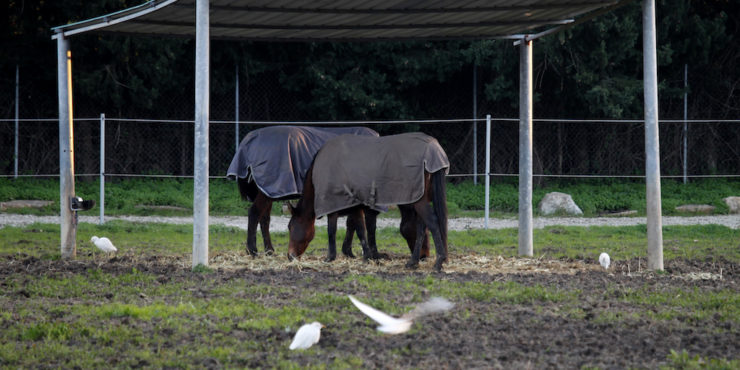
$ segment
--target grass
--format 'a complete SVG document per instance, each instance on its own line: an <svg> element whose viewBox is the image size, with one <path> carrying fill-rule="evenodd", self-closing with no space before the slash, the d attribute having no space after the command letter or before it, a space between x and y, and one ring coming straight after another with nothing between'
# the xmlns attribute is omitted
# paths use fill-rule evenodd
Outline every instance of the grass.
<svg viewBox="0 0 740 370"><path fill-rule="evenodd" d="M498 310L504 307L567 321L586 320L606 328L663 325L680 331L711 326L718 332L736 330L740 322L740 292L735 288L701 288L689 283L656 290L656 281L671 280L673 276L650 275L635 286L607 278L595 289L582 289L578 284L516 281L507 277L482 281L449 279L422 272L394 275L367 273L338 273L316 285L311 265L287 282L269 279L269 273L244 271L226 275L216 267L187 268L192 246L192 226L111 221L103 225L81 223L77 230L78 259L84 268L77 271L52 270L39 273L0 273L0 368L48 367L83 368L116 367L200 367L353 368L378 366L359 353L336 348L365 348L368 343L386 340L370 330L372 322L347 308L346 292L361 292L366 303L397 315L431 295L442 295L461 305L454 318L462 324L499 323L508 319ZM644 259L646 252L646 226L619 227L551 227L534 230L535 259L580 261L593 266L600 252L608 251L614 263ZM664 259L667 266L675 259L740 264L740 231L717 225L663 227ZM177 206L189 209L192 204L192 181L185 180L136 179L107 183L106 212L112 214L190 215L190 211L150 210L135 207L140 204ZM644 185L636 183L598 182L577 184L555 183L534 190L535 204L548 190L571 193L588 216L619 209L644 209ZM25 227L0 227L0 261L8 268L28 260L29 265L59 262L59 225L35 224ZM449 231L451 259L461 256L481 256L517 259L518 235L516 229ZM740 181L716 180L684 185L663 181L664 213L673 215L673 204L706 203L717 206L717 213L728 212L716 199L740 193ZM92 235L109 236L120 250L119 256L145 265L154 260L187 261L167 273L149 271L134 263L120 270L105 269L107 258L96 252L89 240ZM0 201L15 199L58 199L58 183L54 180L25 179L17 180L0 179ZM739 359L714 356L676 346L659 363L667 368L740 368ZM210 209L213 215L246 215L245 203L239 199L233 181L212 180ZM453 216L474 216L482 214L475 204L482 198L482 187L463 183L447 187ZM210 254L244 254L245 231L233 227L213 226L209 229ZM317 320L327 325L327 343L300 353L288 351L287 344L300 324ZM516 184L497 183L491 187L495 211L507 217L516 211ZM381 229L376 237L381 251L404 256L409 251L396 229ZM420 345L396 347L388 356L430 358L429 349ZM318 259L326 252L326 228L320 228L305 258ZM77 182L78 195L97 197L97 182ZM287 248L287 233L275 232L272 238L280 259ZM57 215L53 205L44 209L21 212ZM409 335L418 337L425 324L416 324ZM608 302L605 309L589 309L600 302ZM357 337L358 327L370 333ZM331 344L330 338L342 338L341 343Z"/></svg>
<svg viewBox="0 0 740 370"><path fill-rule="evenodd" d="M645 257L647 232L645 225L616 227L603 226L593 227L569 227L555 226L534 230L535 254L539 257L545 256L552 259L596 260L601 252L607 251L614 260ZM102 225L82 223L77 227L77 245L80 252L97 253L89 239L94 235L109 237L119 249L143 251L151 255L186 254L192 252L192 225L183 225L138 223L115 220ZM663 226L664 256L666 260L677 258L692 259L721 258L740 263L740 249L737 242L740 238L740 231L717 225L698 225L694 226ZM59 225L43 224L35 224L25 227L7 227L0 229L0 254L11 254L20 253L46 260L59 259ZM518 234L516 228L496 230L475 229L463 231L450 231L448 237L449 248L452 252L511 257L517 257ZM247 232L237 228L215 225L209 228L209 252L242 251ZM376 239L380 250L403 254L407 253L408 247L395 228L379 229ZM318 227L314 241L306 252L308 256L323 255L328 242L326 227ZM287 250L288 237L286 232L272 232L272 242L279 254ZM337 238L340 242L344 237L344 230L339 228ZM257 237L258 249L262 251L262 239Z"/></svg>
<svg viewBox="0 0 740 370"><path fill-rule="evenodd" d="M286 349L293 332L303 323L318 320L326 325L331 336L346 338L347 346L363 347L356 337L357 327L373 327L371 321L346 308L345 291L362 291L368 304L395 315L406 311L409 304L386 298L409 296L412 302L421 301L425 295L442 295L456 302L472 302L470 307L493 307L493 312L462 310L456 314L462 322L476 323L481 316L493 323L500 319L494 307L512 306L572 320L584 318L583 302L613 299L632 308L632 314L606 311L593 321L607 326L632 325L645 319L667 323L683 322L700 326L706 322L728 323L728 328L740 324L740 293L735 289L702 290L688 285L658 292L650 285L629 289L610 282L602 290L591 292L571 287L510 281L453 281L430 275L409 275L392 279L376 274L339 274L330 285L296 294L296 286L312 285L310 273L287 285L239 278L225 280L208 267L195 272L176 272L181 278L163 279L162 275L131 268L117 273L91 266L77 273L51 272L36 276L20 274L2 275L3 292L0 296L0 327L4 333L0 343L0 367L13 367L203 367L213 364L229 367L328 368L354 368L372 365L352 352L335 351L324 344L297 354ZM104 225L80 224L77 235L80 261L95 261L88 235L103 234L113 239L123 253L143 261L152 256L187 256L191 248L191 226L137 224L118 221ZM535 230L536 245L551 258L595 259L600 251L609 250L614 260L629 259L644 254L645 227L553 228ZM721 258L740 263L740 231L717 226L667 226L663 234L671 247L666 249L666 258ZM59 259L57 225L36 225L0 228L0 256L20 256L52 261ZM477 230L465 232L450 232L450 249L456 254L516 255L516 233L512 230ZM664 366L683 368L738 368L738 359L710 358L678 348L665 357ZM241 250L245 232L233 228L211 227L212 250ZM381 250L406 254L406 247L400 237L384 230L378 240ZM427 349L396 348L398 356L422 356ZM318 239L310 252L322 254L326 231L318 230ZM273 241L280 252L288 241L285 233L274 233ZM408 334L418 336L424 324L419 324ZM332 362L316 363L310 359L330 357ZM697 241L710 246L695 252ZM19 290L29 299L17 299Z"/></svg>
<svg viewBox="0 0 740 370"><path fill-rule="evenodd" d="M106 183L105 211L107 215L191 215L192 211L193 182L189 179L175 179L167 178L137 179L113 179ZM636 210L638 215L645 215L645 182L627 180L601 179L597 180L570 180L550 181L534 188L533 193L533 205L537 205L547 192L557 191L570 194L587 217L621 210ZM663 215L680 215L675 206L686 204L707 204L715 206L715 214L726 214L729 210L722 198L740 195L740 180L724 179L695 180L687 185L674 180L663 180L661 186ZM2 178L0 182L0 202L18 199L30 199L49 200L55 203L42 209L11 210L15 212L50 215L58 213L59 184L57 179L27 178L14 179ZM483 216L485 188L468 181L456 184L449 183L447 188L450 216ZM210 213L214 215L245 215L248 204L240 199L234 181L223 179L212 179L209 184L210 197L209 201ZM494 216L509 216L515 214L518 208L518 186L515 180L499 180L490 186L490 206ZM99 182L88 178L80 178L76 183L76 193L86 199L99 199ZM280 213L280 201L273 204L273 213ZM171 206L177 209L162 209L157 206Z"/></svg>

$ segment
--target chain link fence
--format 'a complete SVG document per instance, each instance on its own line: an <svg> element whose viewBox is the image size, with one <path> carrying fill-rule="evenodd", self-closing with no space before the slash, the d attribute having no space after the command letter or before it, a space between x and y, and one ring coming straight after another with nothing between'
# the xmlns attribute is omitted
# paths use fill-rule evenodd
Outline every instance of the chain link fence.
<svg viewBox="0 0 740 370"><path fill-rule="evenodd" d="M77 118L74 123L75 172L79 176L98 175L100 171L101 121L105 126L105 176L167 176L188 177L193 175L194 122L185 120L154 120L111 118ZM611 177L639 177L644 175L644 126L640 120L538 120L534 122L533 168L535 176L578 177L590 176ZM364 126L374 129L382 135L421 131L437 138L451 160L450 176L454 181L471 180L485 171L485 120L459 119L450 120L369 121L347 122L254 122L212 121L209 130L209 171L212 177L224 176L236 149L238 141L250 131L271 124L302 124ZM661 121L660 126L661 173L665 176L683 177L684 172L684 153L687 153L686 170L689 177L715 176L726 177L740 177L740 120L724 121L694 121L686 123L688 136L684 145L684 121ZM58 176L58 123L56 119L25 120L18 121L18 176ZM491 124L491 173L500 176L518 176L519 121L515 118L493 118ZM14 120L0 120L0 177L15 177L14 153L16 136Z"/></svg>
<svg viewBox="0 0 740 370"><path fill-rule="evenodd" d="M471 67L443 82L424 82L415 90L405 92L403 98L413 117L435 117L428 120L384 121L347 121L343 125L360 125L372 128L384 135L415 131L421 131L437 138L449 156L452 166L450 173L452 181L470 180L485 171L485 114L491 114L491 173L498 176L518 176L518 108L509 104L500 104L485 97L486 81L494 80L491 70ZM123 111L105 112L105 173L109 176L172 176L185 177L193 175L193 95L189 80L184 78L180 92L164 94L151 111L133 111L129 117ZM644 126L641 120L604 120L536 119L534 123L533 167L535 176L574 177L592 176L615 177L641 177L645 170ZM58 123L57 106L55 81L24 79L24 74L41 72L21 68L19 81L15 66L2 69L0 96L0 176L59 176ZM269 124L300 124L318 117L308 115L298 102L307 99L283 88L279 73L241 74L235 69L218 71L220 84L232 85L211 94L210 155L210 175L224 176L239 141L250 131ZM661 173L665 176L709 176L736 177L740 175L740 120L661 120L660 125ZM100 170L100 109L94 100L76 93L74 112L76 117L74 123L75 171L77 175L98 175ZM337 125L335 120L310 123ZM665 104L673 111L677 102Z"/></svg>

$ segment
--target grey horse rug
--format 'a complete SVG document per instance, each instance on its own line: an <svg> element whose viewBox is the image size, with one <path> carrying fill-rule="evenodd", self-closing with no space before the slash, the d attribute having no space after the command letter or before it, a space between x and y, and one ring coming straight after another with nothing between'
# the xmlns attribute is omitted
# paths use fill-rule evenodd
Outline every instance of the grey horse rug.
<svg viewBox="0 0 740 370"><path fill-rule="evenodd" d="M272 126L251 131L243 139L227 171L227 177L232 178L247 178L249 182L254 182L263 193L272 198L278 198L298 196L302 194L306 174L312 163L316 154L326 141L336 136L345 134L377 137L378 133L371 129L363 127L332 127L328 128L299 126Z"/></svg>
<svg viewBox="0 0 740 370"><path fill-rule="evenodd" d="M407 133L398 135L375 137L342 135L328 140L315 157L312 179L315 189L315 212L318 217L361 204L383 212L387 206L414 203L424 195L424 171L433 173L443 169L448 172L450 163L446 154L436 139L423 133Z"/></svg>

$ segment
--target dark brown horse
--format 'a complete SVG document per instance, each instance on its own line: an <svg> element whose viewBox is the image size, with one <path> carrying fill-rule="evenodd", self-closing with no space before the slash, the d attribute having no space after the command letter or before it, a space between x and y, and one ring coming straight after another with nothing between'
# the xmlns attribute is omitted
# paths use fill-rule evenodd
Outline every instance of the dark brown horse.
<svg viewBox="0 0 740 370"><path fill-rule="evenodd" d="M445 173L449 165L446 155L435 139L421 133L413 133L377 138L354 138L344 135L328 140L318 153L304 183L304 196L292 210L292 215L289 225L289 258L295 258L303 254L315 235L315 217L336 212L345 212L357 218L362 210L390 204L398 204L402 214L402 234L413 247L411 258L406 265L412 269L418 266L427 229L431 232L437 254L435 269L440 270L447 257L447 216L445 182ZM368 231L363 223L358 222L356 228L366 260L378 258L377 246L368 242ZM330 239L327 261L333 259L337 253Z"/></svg>
<svg viewBox="0 0 740 370"><path fill-rule="evenodd" d="M250 182L245 178L238 178L237 183L240 194L244 201L254 200L248 210L247 245L247 252L254 257L258 254L256 243L256 234L257 224L259 223L266 255L271 255L275 253L271 241L269 227L270 223L272 204L276 201L285 201L298 198L294 197L272 198L268 196L258 188L254 182ZM348 216L346 222L346 234L342 246L342 251L346 256L354 258L351 248L353 237L355 230L355 219L361 216ZM377 211L371 211L365 219L364 214L358 222L367 223L366 229L375 230L375 224L377 215ZM336 243L336 227L339 214L328 215L329 223L333 219L334 228L333 235L330 227L329 237L330 243ZM373 234L370 242L374 245L375 243Z"/></svg>
<svg viewBox="0 0 740 370"><path fill-rule="evenodd" d="M269 230L271 208L274 201L296 199L301 196L305 175L312 162L315 155L327 139L343 134L377 136L377 132L363 127L332 127L328 128L297 126L270 126L249 132L241 142L226 173L229 178L236 178L239 191L242 198L252 202L248 212L249 218L247 230L247 253L257 256L256 239L256 229L259 222L263 238L266 254L274 254L274 249L271 242ZM348 231L354 230L354 223L351 217L348 221ZM353 232L348 232L344 243L351 243Z"/></svg>
<svg viewBox="0 0 740 370"><path fill-rule="evenodd" d="M385 256L378 252L375 236L378 211L368 207L356 206L345 210L331 213L327 215L328 242L328 252L324 262L330 262L336 259L336 243L337 221L339 216L347 216L346 233L342 248L342 252L346 257L355 258L351 248L353 233L357 232L365 259L379 259ZM305 251L315 235L315 222L316 216L313 208L314 188L311 179L313 170L309 169L304 186L304 199L300 200L296 206L290 208L292 216L288 226L291 233L288 256L290 260L300 257ZM417 238L417 219L416 212L410 207L399 207L401 214L401 221L400 230L413 256L413 254ZM421 246L418 258L425 259L429 256L429 243L426 229L424 229ZM312 222L300 221L312 218ZM295 241L293 235L299 236ZM295 229L296 233L291 232Z"/></svg>

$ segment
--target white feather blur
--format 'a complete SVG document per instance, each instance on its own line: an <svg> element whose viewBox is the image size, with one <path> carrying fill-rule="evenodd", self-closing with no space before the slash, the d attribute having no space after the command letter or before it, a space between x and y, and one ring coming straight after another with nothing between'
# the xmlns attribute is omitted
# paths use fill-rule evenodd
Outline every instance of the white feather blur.
<svg viewBox="0 0 740 370"><path fill-rule="evenodd" d="M428 301L418 305L415 309L404 315L398 318L393 317L359 301L351 295L349 295L350 300L359 310L379 324L376 330L389 334L398 334L406 332L410 329L415 319L422 316L438 312L448 311L454 307L453 303L441 297L434 297Z"/></svg>

